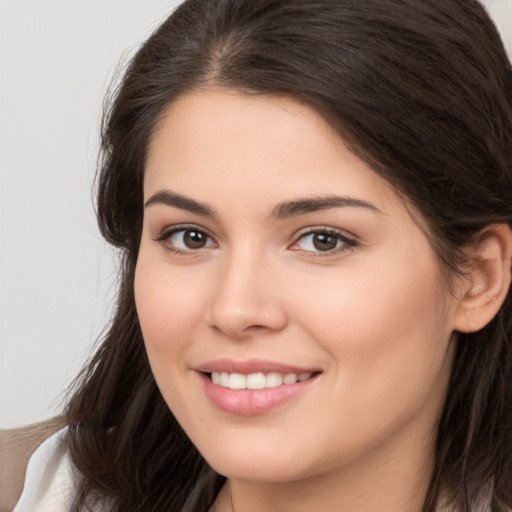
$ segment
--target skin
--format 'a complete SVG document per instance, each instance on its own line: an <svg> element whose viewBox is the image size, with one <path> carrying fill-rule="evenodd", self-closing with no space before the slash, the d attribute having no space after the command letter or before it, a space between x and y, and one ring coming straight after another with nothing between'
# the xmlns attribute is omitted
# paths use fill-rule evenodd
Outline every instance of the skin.
<svg viewBox="0 0 512 512"><path fill-rule="evenodd" d="M435 430L447 389L455 344L454 331L462 320L460 289L448 291L431 245L399 196L344 144L325 121L309 107L287 97L253 96L214 88L185 94L168 108L151 141L144 180L145 214L135 281L136 304L152 370L164 398L188 435L214 469L229 478L231 492L225 487L212 511L231 510L231 496L236 512L263 511L412 512L421 509L433 463ZM298 395L262 414L234 415L218 408L207 396L198 366L219 358L241 361L262 359L319 370L319 374ZM300 199L334 196L359 200L358 206L336 206L308 212L295 211L276 219L276 206ZM161 200L163 190L206 205L213 215L188 211L186 203ZM311 232L333 231L334 251L317 250ZM187 248L183 225L204 232L204 247Z"/></svg>

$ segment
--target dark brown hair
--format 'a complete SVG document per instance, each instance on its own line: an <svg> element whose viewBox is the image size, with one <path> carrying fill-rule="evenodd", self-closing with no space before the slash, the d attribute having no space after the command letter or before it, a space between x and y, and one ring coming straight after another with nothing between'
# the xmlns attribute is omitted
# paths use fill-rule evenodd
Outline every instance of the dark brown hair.
<svg viewBox="0 0 512 512"><path fill-rule="evenodd" d="M496 29L477 0L187 0L157 29L132 60L105 116L97 208L100 228L105 239L121 250L120 290L114 319L90 365L82 375L67 408L71 458L83 476L74 511L96 499L104 499L113 512L159 512L163 510L205 512L213 502L225 479L210 469L175 420L158 391L147 360L134 302L133 281L143 214L142 183L148 142L166 107L186 91L211 86L231 88L251 94L288 94L309 104L327 119L351 148L419 209L428 226L431 241L449 273L462 271L464 249L487 224L512 222L512 69ZM480 495L492 491L493 511L502 512L512 505L512 300L510 290L500 312L481 332L460 335L447 399L439 424L435 467L423 512L433 512L442 489L458 511L470 512Z"/></svg>

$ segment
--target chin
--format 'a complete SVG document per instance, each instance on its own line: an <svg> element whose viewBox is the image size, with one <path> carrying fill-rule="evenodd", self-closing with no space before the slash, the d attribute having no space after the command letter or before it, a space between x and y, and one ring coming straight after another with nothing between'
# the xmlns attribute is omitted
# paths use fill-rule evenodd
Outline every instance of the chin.
<svg viewBox="0 0 512 512"><path fill-rule="evenodd" d="M211 467L218 473L232 479L265 483L280 483L296 481L314 476L321 472L314 460L318 459L318 455L301 449L299 445L286 447L281 442L279 446L271 445L267 442L261 443L257 441L246 443L218 443L219 450L211 447L201 452Z"/></svg>

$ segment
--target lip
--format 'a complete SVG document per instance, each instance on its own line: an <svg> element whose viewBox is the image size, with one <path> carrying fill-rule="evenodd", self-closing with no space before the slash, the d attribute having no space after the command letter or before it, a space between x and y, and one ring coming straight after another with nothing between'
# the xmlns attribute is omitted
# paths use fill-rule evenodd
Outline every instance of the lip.
<svg viewBox="0 0 512 512"><path fill-rule="evenodd" d="M203 384L205 393L214 406L227 413L243 416L250 416L265 413L274 409L303 393L316 382L320 373L319 369L294 366L271 361L259 360L236 361L225 359L220 359L201 364L196 370ZM255 390L235 390L215 384L211 381L209 374L213 372L222 372L247 374L259 372L294 373L312 373L312 377L305 381L299 381L293 384L284 384L280 386Z"/></svg>
<svg viewBox="0 0 512 512"><path fill-rule="evenodd" d="M228 359L217 359L215 360L206 362L199 365L196 369L199 372L203 373L222 372L247 374L259 372L267 373L274 372L286 374L289 373L317 373L321 370L315 367L313 368L295 366L278 362L260 359L252 359L239 361Z"/></svg>

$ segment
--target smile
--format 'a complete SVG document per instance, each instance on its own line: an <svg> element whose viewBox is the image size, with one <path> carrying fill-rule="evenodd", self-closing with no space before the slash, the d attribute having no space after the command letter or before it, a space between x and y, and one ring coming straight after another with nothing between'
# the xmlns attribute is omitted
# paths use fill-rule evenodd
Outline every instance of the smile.
<svg viewBox="0 0 512 512"><path fill-rule="evenodd" d="M269 361L253 360L243 362L228 360L219 360L201 365L196 371L202 382L206 396L215 407L227 413L236 415L249 416L265 413L278 408L293 399L303 394L318 381L322 371L316 368L301 368Z"/></svg>
<svg viewBox="0 0 512 512"><path fill-rule="evenodd" d="M210 376L212 382L217 385L235 390L245 390L243 389L255 390L278 387L284 385L289 385L308 380L312 377L312 373L308 372L299 374L295 373L285 373L271 372L267 373L259 372L247 374L222 372L212 372Z"/></svg>

